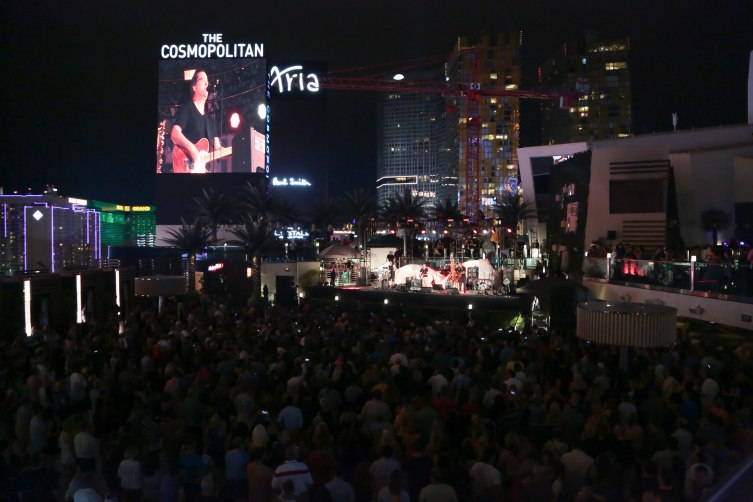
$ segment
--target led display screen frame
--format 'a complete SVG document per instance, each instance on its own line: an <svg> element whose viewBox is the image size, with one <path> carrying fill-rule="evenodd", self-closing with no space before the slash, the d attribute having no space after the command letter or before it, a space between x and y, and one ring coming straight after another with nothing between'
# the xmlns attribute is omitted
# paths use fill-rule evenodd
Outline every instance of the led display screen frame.
<svg viewBox="0 0 753 502"><path fill-rule="evenodd" d="M159 61L158 104L158 116L156 146L156 174L161 175L237 173L269 175L269 95L267 62L265 58L239 58L235 59L164 59ZM197 148L188 149L179 134ZM196 162L196 150L202 152ZM204 114L199 113L203 100Z"/></svg>

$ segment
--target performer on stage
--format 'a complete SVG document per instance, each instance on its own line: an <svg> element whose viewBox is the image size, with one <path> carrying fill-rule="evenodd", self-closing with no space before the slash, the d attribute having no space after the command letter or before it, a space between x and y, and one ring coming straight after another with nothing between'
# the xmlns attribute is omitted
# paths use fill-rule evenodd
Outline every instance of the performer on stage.
<svg viewBox="0 0 753 502"><path fill-rule="evenodd" d="M191 80L191 89L192 95L191 100L183 104L178 112L174 123L172 127L170 136L174 144L181 149L190 158L193 163L192 173L201 173L206 172L206 163L209 157L209 153L200 151L195 144L202 138L208 138L214 150L221 148L220 140L216 133L214 124L208 115L206 108L209 84L206 72L202 70L196 70Z"/></svg>

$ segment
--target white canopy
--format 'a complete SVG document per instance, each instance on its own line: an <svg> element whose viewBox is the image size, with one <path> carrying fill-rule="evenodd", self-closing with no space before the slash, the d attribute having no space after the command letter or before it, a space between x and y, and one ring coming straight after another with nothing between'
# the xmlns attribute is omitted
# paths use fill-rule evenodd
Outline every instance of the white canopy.
<svg viewBox="0 0 753 502"><path fill-rule="evenodd" d="M495 277L495 270L491 264L488 259L478 259L476 260L469 260L463 263L466 270L466 274L469 267L478 267L478 280L487 280L494 281Z"/></svg>
<svg viewBox="0 0 753 502"><path fill-rule="evenodd" d="M420 271L423 266L418 264L410 264L397 269L395 277L395 284L405 284L407 278L421 278L421 273ZM446 286L447 278L437 271L427 266L428 271L427 276L427 280L423 281L424 282L432 283L439 285Z"/></svg>

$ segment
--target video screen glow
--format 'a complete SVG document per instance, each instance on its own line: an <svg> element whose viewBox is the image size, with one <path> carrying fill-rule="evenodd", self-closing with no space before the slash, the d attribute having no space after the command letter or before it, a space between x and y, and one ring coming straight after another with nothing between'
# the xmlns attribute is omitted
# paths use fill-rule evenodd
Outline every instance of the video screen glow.
<svg viewBox="0 0 753 502"><path fill-rule="evenodd" d="M242 59L164 59L159 62L158 119L156 145L156 173L164 174L268 173L267 139L268 130L267 103L267 77L266 60L262 58Z"/></svg>

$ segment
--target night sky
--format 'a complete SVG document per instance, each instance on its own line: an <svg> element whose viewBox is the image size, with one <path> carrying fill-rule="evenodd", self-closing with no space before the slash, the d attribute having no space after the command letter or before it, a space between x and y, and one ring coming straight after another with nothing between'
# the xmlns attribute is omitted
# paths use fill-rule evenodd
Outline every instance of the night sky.
<svg viewBox="0 0 753 502"><path fill-rule="evenodd" d="M11 0L4 8L0 38L4 71L2 155L0 159L0 184L6 191L55 183L65 194L128 203L152 203L154 195L154 143L156 120L158 50L162 42L198 42L201 32L222 32L227 42L264 42L269 61L321 61L331 70L394 62L448 55L457 36L523 29L525 34L524 66L533 68L555 52L559 44L589 29L607 36L631 36L634 131L640 133L671 129L671 112L678 111L681 129L739 123L746 121L746 88L748 53L753 47L753 3L747 1L651 0L607 1L481 1L459 2L425 1L332 1L152 2L97 1L35 2ZM329 92L323 98L272 103L272 175L303 175L319 183L328 178L331 196L358 185L372 188L376 170L376 94Z"/></svg>

